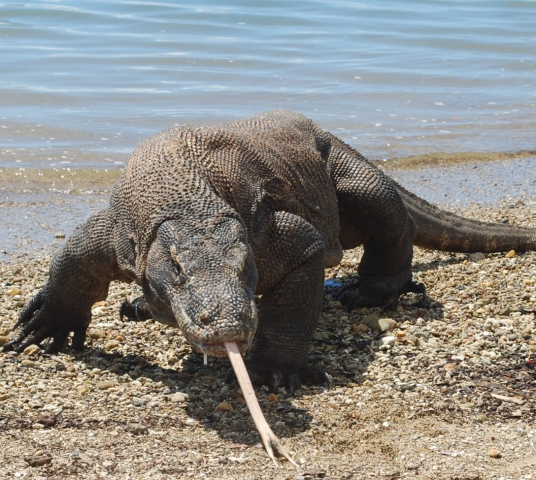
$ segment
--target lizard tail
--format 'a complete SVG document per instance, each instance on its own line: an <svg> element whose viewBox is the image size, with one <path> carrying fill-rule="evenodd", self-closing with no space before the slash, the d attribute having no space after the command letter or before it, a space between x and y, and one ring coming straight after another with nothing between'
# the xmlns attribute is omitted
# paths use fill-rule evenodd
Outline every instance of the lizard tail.
<svg viewBox="0 0 536 480"><path fill-rule="evenodd" d="M446 211L439 208L418 197L395 182L398 191L403 201L416 224L416 234L414 240L414 245L430 249L454 252L480 252L487 253L513 250L522 251L536 249L536 228L527 228L502 224L489 223L468 219Z"/></svg>

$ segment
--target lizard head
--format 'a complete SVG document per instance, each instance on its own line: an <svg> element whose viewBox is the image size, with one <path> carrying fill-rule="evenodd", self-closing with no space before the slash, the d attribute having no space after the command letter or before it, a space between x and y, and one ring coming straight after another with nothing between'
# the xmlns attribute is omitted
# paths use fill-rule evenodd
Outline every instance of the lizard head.
<svg viewBox="0 0 536 480"><path fill-rule="evenodd" d="M216 356L227 356L224 342L236 342L244 352L251 343L257 326L257 314L254 295L258 276L252 250L247 241L245 228L237 218L225 216L202 220L191 219L187 221L170 220L161 224L149 249L146 272L142 280L144 293L154 319L180 328L185 336L195 349L206 354Z"/></svg>

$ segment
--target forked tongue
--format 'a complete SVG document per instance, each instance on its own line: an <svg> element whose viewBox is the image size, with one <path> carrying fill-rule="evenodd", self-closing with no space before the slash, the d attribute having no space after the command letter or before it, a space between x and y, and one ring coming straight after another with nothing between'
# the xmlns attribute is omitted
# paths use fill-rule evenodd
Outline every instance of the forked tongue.
<svg viewBox="0 0 536 480"><path fill-rule="evenodd" d="M274 455L274 448L290 462L295 466L299 468L299 466L286 451L278 438L271 429L266 420L261 410L243 360L237 345L235 342L225 342L225 347L234 370L250 413L259 432L261 438L269 456L277 466L279 466Z"/></svg>

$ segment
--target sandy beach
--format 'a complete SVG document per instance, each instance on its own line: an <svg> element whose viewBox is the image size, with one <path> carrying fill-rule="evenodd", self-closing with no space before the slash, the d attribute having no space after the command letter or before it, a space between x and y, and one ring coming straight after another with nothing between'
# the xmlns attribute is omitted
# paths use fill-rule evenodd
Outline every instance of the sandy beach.
<svg viewBox="0 0 536 480"><path fill-rule="evenodd" d="M153 322L121 323L118 313L121 300L139 295L138 287L113 283L107 300L94 306L86 352L43 355L38 347L30 347L22 354L0 352L0 478L51 479L164 479L187 478L232 479L387 479L406 478L475 480L479 479L536 479L536 252L509 252L485 255L452 254L415 249L414 278L426 284L431 301L430 309L423 306L418 295L403 297L397 310L379 316L379 309L360 309L349 312L333 298L337 289L326 288L322 317L311 348L311 363L326 370L334 379L329 387L303 387L293 398L282 391L275 395L260 387L256 390L266 419L301 466L297 471L283 459L276 470L262 446L237 385L224 382L229 366L228 359L210 359L205 367L202 356L193 352L178 331ZM0 342L5 342L22 307L47 280L49 253L26 254L20 250L10 253L0 265ZM485 207L474 202L475 191L466 191L467 198L443 197L443 205L466 216L483 220L530 226L536 226L536 201L533 178L525 177L498 198L484 199ZM419 195L439 198L443 185L457 188L445 172L454 172L452 166L408 173L404 170L390 172L394 177L414 184ZM342 283L352 281L361 251L347 251L341 266L326 272L326 278ZM500 174L485 181L499 189L511 180ZM459 185L464 175L463 168L455 173Z"/></svg>

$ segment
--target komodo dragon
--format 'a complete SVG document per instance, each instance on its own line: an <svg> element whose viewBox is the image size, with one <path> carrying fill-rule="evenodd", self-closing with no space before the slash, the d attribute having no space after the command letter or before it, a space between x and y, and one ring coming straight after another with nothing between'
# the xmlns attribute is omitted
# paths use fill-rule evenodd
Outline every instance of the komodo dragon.
<svg viewBox="0 0 536 480"><path fill-rule="evenodd" d="M358 268L361 283L355 294L355 305L380 307L393 302L403 293L425 289L412 281L411 265L413 245L434 249L459 252L521 250L536 249L536 229L491 224L465 219L434 207L401 187L350 147L303 116L289 111L272 111L226 125L172 127L152 137L135 150L112 192L109 207L95 214L78 227L51 263L49 283L26 305L16 325L23 328L4 348L18 351L51 337L47 351L57 351L72 331L74 349L83 349L93 303L106 298L111 280L140 283L153 319L179 328L196 350L212 356L226 356L225 342L235 342L243 353L252 346L247 366L254 380L276 385L286 381L293 390L299 382L320 383L326 379L323 372L308 367L308 349L322 306L324 269L339 264L343 251L363 244L364 253ZM257 306L254 295L261 295Z"/></svg>

